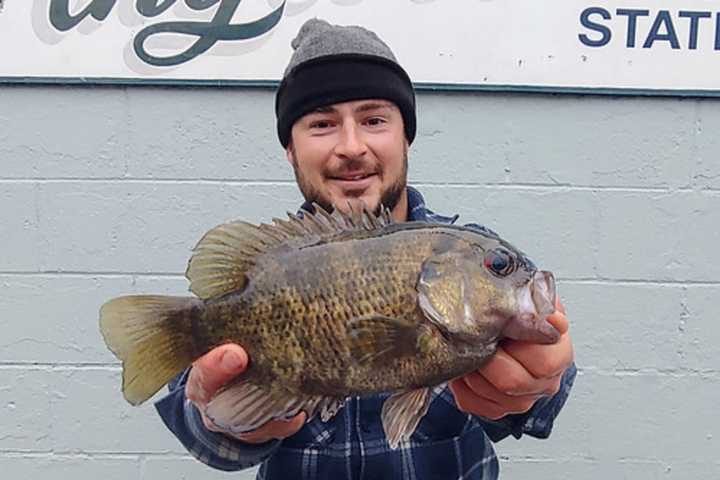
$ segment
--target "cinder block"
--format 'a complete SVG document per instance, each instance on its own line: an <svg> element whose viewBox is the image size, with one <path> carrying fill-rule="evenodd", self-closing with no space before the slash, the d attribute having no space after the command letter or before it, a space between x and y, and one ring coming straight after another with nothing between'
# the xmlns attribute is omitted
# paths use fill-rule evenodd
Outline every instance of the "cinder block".
<svg viewBox="0 0 720 480"><path fill-rule="evenodd" d="M603 278L616 279L633 279L667 281L716 281L720 276L720 263L709 259L720 240L720 192L690 192L686 191L650 194L643 192L597 192L598 218L595 234L597 249L598 274Z"/></svg>
<svg viewBox="0 0 720 480"><path fill-rule="evenodd" d="M5 451L29 450L34 451L50 451L53 447L51 432L59 420L53 416L52 409L53 393L50 388L54 381L52 373L46 370L13 368L2 366L0 370L0 452ZM0 463L4 462L0 456Z"/></svg>
<svg viewBox="0 0 720 480"><path fill-rule="evenodd" d="M471 95L455 94L419 94L419 132L411 157L411 178L423 181L477 183L538 184L605 187L681 187L689 185L695 154L695 103L690 100L573 96L476 93ZM714 150L708 145L697 148L710 156Z"/></svg>
<svg viewBox="0 0 720 480"><path fill-rule="evenodd" d="M230 473L216 470L190 457L176 458L157 457L153 456L146 459L143 466L143 475L140 480L194 480L198 479L209 480L225 480L228 478L235 480L255 480L258 467Z"/></svg>
<svg viewBox="0 0 720 480"><path fill-rule="evenodd" d="M599 478L610 478L618 480L652 480L661 479L684 480L690 478L700 480L714 480L720 477L720 464L713 462L685 462L677 460L665 461L638 461L630 459L623 459L615 461L603 461L578 459L566 460L537 460L517 461L511 459L501 463L501 478L564 478L576 480L595 480Z"/></svg>
<svg viewBox="0 0 720 480"><path fill-rule="evenodd" d="M559 283L558 288L559 295L566 307L578 365L583 368L598 369L604 371L649 369L668 370L677 369L682 360L681 352L685 338L681 331L681 299L682 291L680 287L656 285L614 284L593 283L581 284L569 281Z"/></svg>
<svg viewBox="0 0 720 480"><path fill-rule="evenodd" d="M680 343L678 364L684 368L700 371L720 371L720 325L719 317L717 313L718 301L720 297L720 286L689 286L685 288L682 312L680 319L679 330ZM707 395L714 395L709 391Z"/></svg>
<svg viewBox="0 0 720 480"><path fill-rule="evenodd" d="M508 175L505 169L507 158L503 151L505 138L505 125L494 120L503 115L502 110L505 101L482 95L475 96L419 93L417 97L417 107L418 129L417 136L409 151L409 179L411 184L422 182L444 183L449 182L479 184L506 182Z"/></svg>
<svg viewBox="0 0 720 480"><path fill-rule="evenodd" d="M0 90L0 131L5 133L0 144L0 157L2 161L1 177L64 178L116 177L125 174L125 158L129 153L126 131L128 120L125 114L127 102L123 89L113 88L71 89L61 86L44 86L40 88L4 88Z"/></svg>
<svg viewBox="0 0 720 480"><path fill-rule="evenodd" d="M172 89L163 90L160 96L157 90L132 89L128 91L127 118L128 175L137 178L231 179L238 180L293 180L293 174L275 130L274 97L270 90L204 89L200 90Z"/></svg>
<svg viewBox="0 0 720 480"><path fill-rule="evenodd" d="M0 245L2 249L0 256L0 271L33 271L40 268L43 252L41 248L39 228L40 220L40 212L36 187L29 183L15 183L11 181L0 181L0 215L2 219L0 223Z"/></svg>
<svg viewBox="0 0 720 480"><path fill-rule="evenodd" d="M78 455L43 455L31 454L6 456L0 453L0 468L3 472L4 478L14 478L26 480L66 480L70 479L85 480L94 480L98 478L105 480L127 480L140 478L140 467L139 458L130 456L122 457L110 457Z"/></svg>
<svg viewBox="0 0 720 480"><path fill-rule="evenodd" d="M554 432L548 440L536 441L530 438L504 440L498 446L499 453L510 458L547 458L592 459L604 466L623 460L643 462L687 462L702 465L717 465L717 455L720 439L720 418L716 414L716 396L712 394L720 389L720 377L716 374L700 376L681 373L659 374L652 372L642 372L631 374L619 374L592 370L579 375L572 393L564 409L556 420Z"/></svg>
<svg viewBox="0 0 720 480"><path fill-rule="evenodd" d="M301 204L300 195L292 185L265 186L228 184L165 183L161 184L123 182L119 183L67 183L42 185L40 193L44 211L41 230L45 238L54 240L47 245L47 268L70 271L104 272L159 272L184 273L192 249L207 230L225 221L240 218L251 221L268 221L274 216L284 216L285 210L296 211Z"/></svg>
<svg viewBox="0 0 720 480"><path fill-rule="evenodd" d="M597 241L593 226L597 209L594 197L590 192L566 190L511 189L490 187L477 187L467 188L459 187L427 186L422 188L430 208L438 213L447 214L460 213L459 224L475 222L482 224L494 230L505 239L523 251L542 268L552 270L559 278L588 278L594 276L594 249Z"/></svg>
<svg viewBox="0 0 720 480"><path fill-rule="evenodd" d="M121 391L121 373L119 369L92 368L75 369L64 368L54 370L53 382L49 387L53 397L52 414L57 426L52 433L52 445L56 451L144 453L185 453L185 449L165 427L152 404L152 400L138 407L131 406L123 399ZM163 390L156 395L153 400L161 398L167 391Z"/></svg>
<svg viewBox="0 0 720 480"><path fill-rule="evenodd" d="M0 357L4 363L97 363L116 362L115 358L106 347L99 331L99 310L102 304L114 297L130 294L158 294L189 295L186 279L182 278L135 279L129 276L89 276L64 275L24 276L0 276L0 284L5 292L0 307L0 328L4 332L0 341Z"/></svg>
<svg viewBox="0 0 720 480"><path fill-rule="evenodd" d="M717 103L710 101L702 101L697 103L696 142L696 161L693 172L693 185L697 188L705 188L720 189L720 163L718 160L718 151L720 151L720 141L718 138L717 133L720 128L720 112L718 112Z"/></svg>

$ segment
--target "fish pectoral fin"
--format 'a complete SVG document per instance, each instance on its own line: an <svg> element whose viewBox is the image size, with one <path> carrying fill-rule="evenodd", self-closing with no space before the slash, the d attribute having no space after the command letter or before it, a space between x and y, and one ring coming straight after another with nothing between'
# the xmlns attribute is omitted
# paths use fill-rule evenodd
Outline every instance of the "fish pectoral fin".
<svg viewBox="0 0 720 480"><path fill-rule="evenodd" d="M421 419L427 412L430 402L430 393L428 388L421 388L413 390L397 393L388 398L384 403L382 408L381 417L384 430L391 449L397 448L400 442L408 440L415 430Z"/></svg>
<svg viewBox="0 0 720 480"><path fill-rule="evenodd" d="M382 316L364 316L351 321L348 328L349 346L352 358L358 363L368 363L381 362L390 357L395 357L413 354L417 348L418 326L404 320Z"/></svg>
<svg viewBox="0 0 720 480"><path fill-rule="evenodd" d="M474 264L464 252L447 252L429 257L423 264L416 288L418 293L418 304L427 318L447 332L454 333L471 333L475 319L479 314L477 306L483 299L482 292L477 289L472 279Z"/></svg>
<svg viewBox="0 0 720 480"><path fill-rule="evenodd" d="M238 382L221 389L209 403L205 411L206 416L220 429L236 434L249 432L258 428L271 420L288 419L293 417L302 411L306 413L308 421L319 412L323 415L323 421L329 420L343 405L345 400L332 397L302 395L294 396L282 392L265 389L249 382Z"/></svg>

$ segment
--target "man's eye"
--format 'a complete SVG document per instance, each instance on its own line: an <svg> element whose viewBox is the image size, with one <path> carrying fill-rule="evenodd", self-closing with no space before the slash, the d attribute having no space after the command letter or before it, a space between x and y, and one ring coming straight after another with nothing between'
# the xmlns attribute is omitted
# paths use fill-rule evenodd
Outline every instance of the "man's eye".
<svg viewBox="0 0 720 480"><path fill-rule="evenodd" d="M315 121L310 124L310 128L317 129L325 129L330 127L331 123L328 121L322 120L318 120L320 121Z"/></svg>
<svg viewBox="0 0 720 480"><path fill-rule="evenodd" d="M385 123L384 119L380 117L374 117L370 118L366 121L368 125L373 126L377 126L381 125Z"/></svg>

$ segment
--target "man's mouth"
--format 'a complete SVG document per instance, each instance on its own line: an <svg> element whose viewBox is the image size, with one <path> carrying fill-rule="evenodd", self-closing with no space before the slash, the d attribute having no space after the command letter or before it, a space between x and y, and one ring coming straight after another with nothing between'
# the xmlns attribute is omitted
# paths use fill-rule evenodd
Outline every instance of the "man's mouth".
<svg viewBox="0 0 720 480"><path fill-rule="evenodd" d="M332 176L330 178L335 180L348 181L358 181L375 175L374 171L369 173L361 173L347 174Z"/></svg>
<svg viewBox="0 0 720 480"><path fill-rule="evenodd" d="M363 191L369 187L373 180L378 175L374 172L366 173L352 173L330 176L330 180L337 184L341 188L348 193L354 191Z"/></svg>

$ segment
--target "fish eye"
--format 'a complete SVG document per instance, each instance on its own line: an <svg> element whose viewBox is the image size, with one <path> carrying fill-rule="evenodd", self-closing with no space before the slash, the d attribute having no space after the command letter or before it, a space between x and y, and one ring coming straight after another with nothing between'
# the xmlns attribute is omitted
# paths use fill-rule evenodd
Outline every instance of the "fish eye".
<svg viewBox="0 0 720 480"><path fill-rule="evenodd" d="M485 255L484 262L484 266L494 274L501 277L509 275L515 271L517 266L517 263L512 255L506 249L501 248L488 251Z"/></svg>

